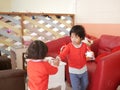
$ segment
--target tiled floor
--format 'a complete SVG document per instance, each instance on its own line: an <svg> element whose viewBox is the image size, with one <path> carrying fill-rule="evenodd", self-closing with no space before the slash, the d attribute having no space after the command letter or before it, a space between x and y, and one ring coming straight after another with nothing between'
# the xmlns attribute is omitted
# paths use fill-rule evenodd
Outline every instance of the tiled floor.
<svg viewBox="0 0 120 90"><path fill-rule="evenodd" d="M66 90L72 90L72 89L70 85L66 83ZM61 90L61 88L59 87L55 88L49 90ZM120 84L117 89L115 90L120 90Z"/></svg>
<svg viewBox="0 0 120 90"><path fill-rule="evenodd" d="M72 90L71 86L67 83L66 84L66 90ZM50 90L61 90L61 87L60 86L55 88L49 89ZM120 84L117 89L115 90L120 90ZM26 90L27 90L27 89L26 88Z"/></svg>
<svg viewBox="0 0 120 90"><path fill-rule="evenodd" d="M66 84L66 89L64 90L72 90L70 85L67 83ZM49 89L50 90L61 90L61 87L60 86L55 88ZM29 90L27 88L27 84L26 86L26 90Z"/></svg>
<svg viewBox="0 0 120 90"><path fill-rule="evenodd" d="M66 89L64 90L72 90L71 86L67 83L66 84ZM61 90L61 87L60 86L55 88L49 89L50 90Z"/></svg>

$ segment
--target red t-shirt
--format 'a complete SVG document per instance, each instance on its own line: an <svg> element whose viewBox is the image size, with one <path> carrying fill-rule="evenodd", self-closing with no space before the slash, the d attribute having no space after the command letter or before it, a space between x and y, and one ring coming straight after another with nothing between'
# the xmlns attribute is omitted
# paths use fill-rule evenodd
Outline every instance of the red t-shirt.
<svg viewBox="0 0 120 90"><path fill-rule="evenodd" d="M28 85L30 89L31 90L47 90L48 89L48 85L49 75L51 75L57 73L58 70L57 67L52 66L47 62L44 61L34 62L30 60L29 62L28 60L27 67L28 81Z"/></svg>
<svg viewBox="0 0 120 90"><path fill-rule="evenodd" d="M68 63L70 67L77 68L79 69L83 67L86 63L86 58L85 53L89 50L90 50L88 46L84 43L82 43L82 45L78 48L75 47L75 45L74 47L72 43L68 43L70 44L67 44L63 50L63 52L62 50L58 56L62 59L61 60L63 59L64 61L65 57L68 57Z"/></svg>

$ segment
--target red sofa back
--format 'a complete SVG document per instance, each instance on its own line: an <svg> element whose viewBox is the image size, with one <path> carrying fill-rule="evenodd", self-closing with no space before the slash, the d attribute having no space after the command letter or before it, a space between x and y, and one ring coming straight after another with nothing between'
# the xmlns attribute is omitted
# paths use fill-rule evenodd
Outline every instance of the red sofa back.
<svg viewBox="0 0 120 90"><path fill-rule="evenodd" d="M67 36L54 40L51 41L46 43L48 47L48 56L50 56L54 57L59 54L60 50L60 49L63 45L67 44L71 41L69 36Z"/></svg>
<svg viewBox="0 0 120 90"><path fill-rule="evenodd" d="M107 52L111 52L113 48L114 49L116 47L120 46L120 36L104 35L103 34L100 38L99 47L99 51L98 49L99 54Z"/></svg>
<svg viewBox="0 0 120 90"><path fill-rule="evenodd" d="M95 40L94 42L95 43L91 45L91 49L95 52L95 56L97 56L104 53L109 53L114 49L120 49L120 36L104 35L103 34L100 38Z"/></svg>

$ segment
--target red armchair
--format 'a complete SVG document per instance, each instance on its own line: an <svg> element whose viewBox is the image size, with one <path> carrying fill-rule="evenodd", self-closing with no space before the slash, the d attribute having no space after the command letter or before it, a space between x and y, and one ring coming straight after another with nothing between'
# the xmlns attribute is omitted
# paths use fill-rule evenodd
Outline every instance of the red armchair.
<svg viewBox="0 0 120 90"><path fill-rule="evenodd" d="M118 85L120 85L120 71L119 73L120 65L120 37L117 36L103 35L98 39L95 39L93 45L92 43L91 48L94 52L96 57L96 60L94 61L88 61L87 64L89 77L89 81L88 90L116 90ZM60 50L61 46L62 46L70 42L70 39L67 35L66 37L60 38L59 39L48 42L47 41L48 49L48 56L51 56L56 57L58 54ZM66 66L66 81L70 83L70 81L68 71L68 66ZM67 59L63 60L67 63ZM89 37L90 39L90 36Z"/></svg>
<svg viewBox="0 0 120 90"><path fill-rule="evenodd" d="M103 35L100 38L95 40L94 42L95 43L91 45L91 49L94 51L96 58L95 62L93 62L97 64L93 66L92 65L88 63L88 70L90 78L90 83L88 89L89 90L116 90L118 86L119 84L120 86L120 71L119 73L120 65L120 36ZM92 70L90 69L93 68Z"/></svg>

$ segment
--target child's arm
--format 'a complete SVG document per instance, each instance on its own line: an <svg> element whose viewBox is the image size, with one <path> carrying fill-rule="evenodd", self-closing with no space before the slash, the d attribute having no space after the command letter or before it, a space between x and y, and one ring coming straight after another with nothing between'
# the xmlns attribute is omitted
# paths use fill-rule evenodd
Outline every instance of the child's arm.
<svg viewBox="0 0 120 90"><path fill-rule="evenodd" d="M85 53L86 57L86 60L94 60L95 58L93 50L92 52L89 46L87 46L87 52Z"/></svg>
<svg viewBox="0 0 120 90"><path fill-rule="evenodd" d="M56 58L57 60L61 60L61 61L65 59L69 52L69 50L68 45L63 45L60 50L60 52L58 56Z"/></svg>
<svg viewBox="0 0 120 90"><path fill-rule="evenodd" d="M45 61L49 61L47 62L54 66L59 66L60 61L59 60L52 57L47 57L46 56Z"/></svg>

